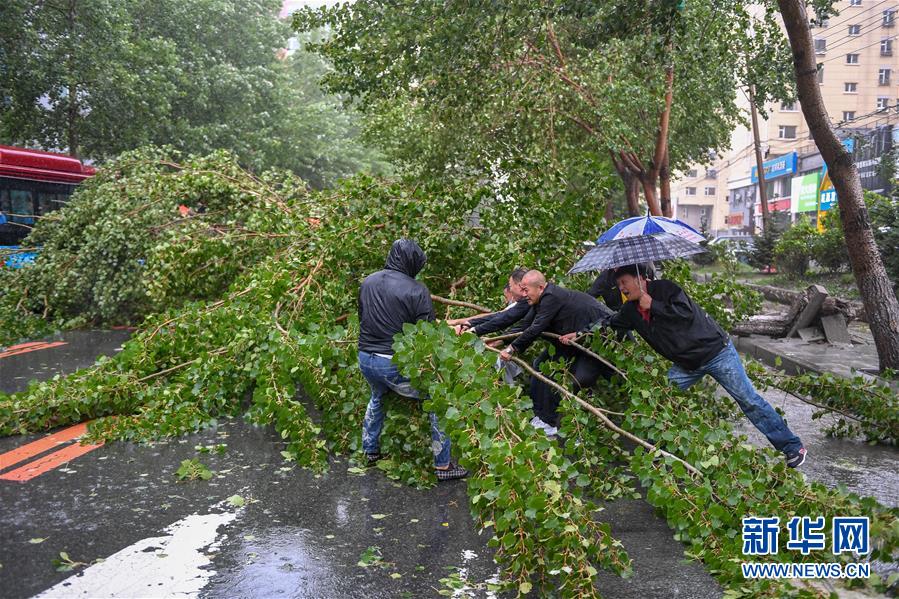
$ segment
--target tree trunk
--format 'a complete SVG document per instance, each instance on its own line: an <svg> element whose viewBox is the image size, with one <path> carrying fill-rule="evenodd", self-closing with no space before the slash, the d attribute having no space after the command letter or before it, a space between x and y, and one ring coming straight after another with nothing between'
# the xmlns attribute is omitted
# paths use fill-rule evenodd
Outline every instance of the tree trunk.
<svg viewBox="0 0 899 599"><path fill-rule="evenodd" d="M669 167L669 155L667 147L666 148L660 171L660 206L663 216L671 218L673 215L673 208L671 200L670 172Z"/></svg>
<svg viewBox="0 0 899 599"><path fill-rule="evenodd" d="M623 160L623 154L616 155L615 153L611 153L612 161L615 169L622 181L628 208L628 215L631 217L641 215L639 196L640 183L637 177Z"/></svg>
<svg viewBox="0 0 899 599"><path fill-rule="evenodd" d="M640 216L642 212L640 204L640 184L637 178L629 173L623 178L625 185L625 190L628 208L628 215L631 217L636 216Z"/></svg>
<svg viewBox="0 0 899 599"><path fill-rule="evenodd" d="M826 164L838 198L838 206L854 275L865 307L869 325L875 341L881 368L899 369L899 302L893 292L874 239L864 201L858 172L852 158L831 129L817 80L817 68L810 29L804 3L799 0L778 0L779 7L791 44L799 98L804 116L817 146Z"/></svg>
<svg viewBox="0 0 899 599"><path fill-rule="evenodd" d="M661 216L662 213L656 193L656 178L655 173L649 174L644 173L638 177L643 189L644 195L650 214L654 216Z"/></svg>
<svg viewBox="0 0 899 599"><path fill-rule="evenodd" d="M604 216L607 223L613 222L614 218L614 211L613 202L609 198L605 205L605 212Z"/></svg>

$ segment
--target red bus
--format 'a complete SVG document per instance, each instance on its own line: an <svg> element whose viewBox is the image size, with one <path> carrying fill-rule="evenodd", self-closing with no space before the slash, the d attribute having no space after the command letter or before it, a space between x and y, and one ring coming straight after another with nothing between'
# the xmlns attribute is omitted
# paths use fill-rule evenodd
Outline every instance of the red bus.
<svg viewBox="0 0 899 599"><path fill-rule="evenodd" d="M0 246L16 246L27 236L36 219L58 208L68 200L76 185L94 174L96 169L85 165L76 158L61 154L0 145Z"/></svg>

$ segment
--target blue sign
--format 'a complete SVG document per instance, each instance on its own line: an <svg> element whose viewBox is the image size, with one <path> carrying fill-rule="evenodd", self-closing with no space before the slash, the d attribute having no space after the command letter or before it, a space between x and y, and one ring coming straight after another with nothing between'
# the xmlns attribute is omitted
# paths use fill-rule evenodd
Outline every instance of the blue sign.
<svg viewBox="0 0 899 599"><path fill-rule="evenodd" d="M819 207L819 212L825 212L831 209L837 201L837 196L836 191L833 187L832 182L828 174L828 168L825 162L821 172L821 177ZM850 154L854 152L854 138L847 138L840 141Z"/></svg>
<svg viewBox="0 0 899 599"><path fill-rule="evenodd" d="M828 211L835 205L837 198L837 194L835 189L831 188L830 189L821 191L820 196L820 204L819 211L824 212Z"/></svg>
<svg viewBox="0 0 899 599"><path fill-rule="evenodd" d="M797 169L797 154L795 151L783 156L764 162L763 165L765 180L770 180L795 173ZM751 167L751 183L758 183L757 167Z"/></svg>

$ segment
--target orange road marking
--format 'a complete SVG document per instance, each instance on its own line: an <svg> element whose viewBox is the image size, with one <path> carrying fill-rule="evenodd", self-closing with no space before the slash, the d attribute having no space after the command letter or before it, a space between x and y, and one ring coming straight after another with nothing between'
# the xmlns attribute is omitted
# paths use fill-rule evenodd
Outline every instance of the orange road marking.
<svg viewBox="0 0 899 599"><path fill-rule="evenodd" d="M7 347L5 351L11 351L33 346L37 345L41 345L46 342L30 342L14 345Z"/></svg>
<svg viewBox="0 0 899 599"><path fill-rule="evenodd" d="M0 471L24 460L31 458L52 448L68 442L81 436L86 432L88 423L84 422L56 432L37 440L0 455Z"/></svg>
<svg viewBox="0 0 899 599"><path fill-rule="evenodd" d="M0 479L21 482L25 482L53 469L95 449L101 447L103 443L88 445L81 445L77 443L65 447L41 458L4 474L0 475Z"/></svg>
<svg viewBox="0 0 899 599"><path fill-rule="evenodd" d="M22 354L44 349L47 349L67 344L67 342L58 341L60 342L40 343L26 347L10 351L10 350L0 353L0 359Z"/></svg>

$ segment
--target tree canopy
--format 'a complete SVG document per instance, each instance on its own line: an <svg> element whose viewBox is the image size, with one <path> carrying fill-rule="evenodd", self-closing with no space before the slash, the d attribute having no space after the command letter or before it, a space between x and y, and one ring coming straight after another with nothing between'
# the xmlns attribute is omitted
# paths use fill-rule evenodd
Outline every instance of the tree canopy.
<svg viewBox="0 0 899 599"><path fill-rule="evenodd" d="M278 18L279 0L161 0L154 2L95 0L11 0L0 5L0 138L4 143L62 150L91 159L104 159L147 144L165 145L200 154L223 148L235 152L244 163L257 169L274 166L290 168L317 186L331 184L336 178L376 164L377 156L360 144L353 115L341 109L339 99L322 93L316 86L327 66L321 59L299 51L289 56L284 50L291 32L286 23Z"/></svg>
<svg viewBox="0 0 899 599"><path fill-rule="evenodd" d="M328 89L351 97L368 116L369 132L391 157L418 172L487 174L498 166L506 172L525 167L532 173L554 168L570 176L602 177L614 163L619 173L637 179L653 209L657 175L705 161L728 144L731 130L742 118L734 100L738 89L746 80L757 81L761 102L773 96L788 96L784 69L777 69L787 51L782 34L770 16L753 17L742 3L728 0L584 3L565 0L441 3L412 0L397 2L364 0L306 11L295 16L294 25L302 31L326 26L332 35L311 47L332 62L335 70L323 79Z"/></svg>

